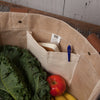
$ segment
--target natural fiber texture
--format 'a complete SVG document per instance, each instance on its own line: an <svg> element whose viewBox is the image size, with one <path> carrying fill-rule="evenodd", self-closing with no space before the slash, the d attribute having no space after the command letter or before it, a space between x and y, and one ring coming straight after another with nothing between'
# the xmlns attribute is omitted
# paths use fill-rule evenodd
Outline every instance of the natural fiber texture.
<svg viewBox="0 0 100 100"><path fill-rule="evenodd" d="M59 53L54 53L45 51L42 47L38 47L43 51L41 53L37 53L36 56L37 56L41 63L43 63L43 61L41 60L48 61L49 61L50 66L45 65L44 68L51 72L51 68L54 68L54 70L56 66L51 62L58 61L56 62L61 63L62 66L61 70L59 70L59 73L57 74L63 74L64 76L69 83L70 84L69 91L80 100L88 100L90 96L94 96L96 92L94 93L92 93L96 85L100 78L100 57L98 53L93 46L89 43L87 39L81 35L81 34L66 23L60 20L58 20L54 18L49 17L37 14L16 13L2 13L1 11L0 16L0 44L2 45L6 44L15 45L26 48L28 47L30 50L30 47L36 49L34 47L35 46L31 47L33 45L30 39L26 36L26 31L31 31L34 38L31 38L33 42L34 39L38 42L50 42L51 37L52 33L56 34L61 36L61 41L60 43L62 54L65 58L62 60L61 58L59 62L56 58L59 56ZM65 57L67 54L67 47L70 43L71 44L73 48L72 60L73 62L74 54L76 58L75 57L75 61L78 63L74 63L72 66L74 67L70 67L71 65L71 63L67 64L67 59L66 62L66 68L61 62L65 63L65 59L68 57ZM32 50L32 49L30 51L34 53L36 52ZM40 52L40 50L35 49L37 50L35 51ZM61 71L63 70L65 71L62 73L60 71ZM77 57L79 58L77 59L76 59ZM45 63L48 64L48 62ZM60 64L56 64L59 65L61 65ZM27 41L28 38L28 43ZM69 69L72 68L71 70ZM66 72L66 77L65 75ZM95 99L90 99L93 100ZM46 57L47 55L47 59ZM55 57L55 61L54 59Z"/></svg>
<svg viewBox="0 0 100 100"><path fill-rule="evenodd" d="M32 36L28 33L27 34L27 47L39 60L44 68L49 72L53 74L57 74L63 76L65 78L69 85L71 84L71 80L72 80L75 69L78 63L79 57L79 55L77 54L71 54L71 60L72 61L68 62L68 57L67 59L68 54L65 52L48 52L37 43Z"/></svg>

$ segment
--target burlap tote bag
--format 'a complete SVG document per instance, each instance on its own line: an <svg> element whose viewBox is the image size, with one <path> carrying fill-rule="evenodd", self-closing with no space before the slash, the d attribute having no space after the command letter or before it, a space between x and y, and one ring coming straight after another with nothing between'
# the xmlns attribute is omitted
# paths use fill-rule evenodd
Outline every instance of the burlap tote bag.
<svg viewBox="0 0 100 100"><path fill-rule="evenodd" d="M89 42L88 42L86 38L81 35L81 34L66 23L60 20L46 16L41 15L37 14L17 13L5 13L1 12L0 15L0 45L4 45L6 44L19 46L25 48L26 48L31 51L32 54L36 56L41 63L44 69L45 69L52 74L58 74L64 77L68 83L69 88L69 92L71 93L75 96L80 100L95 100L99 94L100 88L100 81L99 83L100 75L100 57L98 53ZM50 42L51 38L51 37L53 33L59 35L61 38L60 44L61 48L61 52L53 52L47 51L37 43L40 42ZM73 52L71 54L71 60L72 61L68 62L67 53L67 47L70 43L73 48Z"/></svg>

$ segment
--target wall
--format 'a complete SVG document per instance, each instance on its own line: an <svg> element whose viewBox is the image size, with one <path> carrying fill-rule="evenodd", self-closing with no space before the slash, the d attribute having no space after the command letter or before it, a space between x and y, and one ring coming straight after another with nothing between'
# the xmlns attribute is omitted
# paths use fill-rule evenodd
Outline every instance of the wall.
<svg viewBox="0 0 100 100"><path fill-rule="evenodd" d="M10 2L12 3L25 6L28 7L37 9L49 12L56 14L61 15L75 19L81 20L87 22L92 23L98 25L100 25L100 0L1 0L4 1Z"/></svg>

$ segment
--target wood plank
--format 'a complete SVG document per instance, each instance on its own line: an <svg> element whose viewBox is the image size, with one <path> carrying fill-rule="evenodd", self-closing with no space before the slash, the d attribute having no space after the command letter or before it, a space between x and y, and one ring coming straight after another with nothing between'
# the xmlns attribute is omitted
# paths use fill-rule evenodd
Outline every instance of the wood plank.
<svg viewBox="0 0 100 100"><path fill-rule="evenodd" d="M87 37L90 33L95 33L100 34L100 26L98 25L96 25L88 23L81 21L66 17L54 14L42 11L35 9L25 7L13 4L1 1L0 0L0 4L11 7L18 8L27 8L29 13L36 13L45 15L53 17L64 21L70 25L75 28L79 31L85 36Z"/></svg>
<svg viewBox="0 0 100 100"><path fill-rule="evenodd" d="M12 12L19 12L24 13L28 13L28 8L24 8L23 6L23 8L11 7L10 10Z"/></svg>
<svg viewBox="0 0 100 100"><path fill-rule="evenodd" d="M95 33L90 34L87 38L88 40L91 44L92 44L95 49L100 53L100 39L98 38L97 37Z"/></svg>

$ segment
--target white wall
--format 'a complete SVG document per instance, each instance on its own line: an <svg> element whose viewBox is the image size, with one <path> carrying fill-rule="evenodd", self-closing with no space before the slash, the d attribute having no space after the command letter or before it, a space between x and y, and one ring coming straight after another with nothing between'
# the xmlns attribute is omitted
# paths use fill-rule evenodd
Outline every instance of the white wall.
<svg viewBox="0 0 100 100"><path fill-rule="evenodd" d="M4 1L10 2L12 3L25 6L28 7L37 9L53 13L60 15L61 15L75 19L81 20L87 22L95 24L100 25L100 0L1 0Z"/></svg>
<svg viewBox="0 0 100 100"><path fill-rule="evenodd" d="M64 16L65 16L76 19L84 21L95 24L100 25L100 0L66 0L65 7Z"/></svg>
<svg viewBox="0 0 100 100"><path fill-rule="evenodd" d="M34 8L36 9L45 11L53 13L60 15L62 15L63 6L64 2L64 0L2 0L5 1L10 2L15 4L22 5L27 7Z"/></svg>

